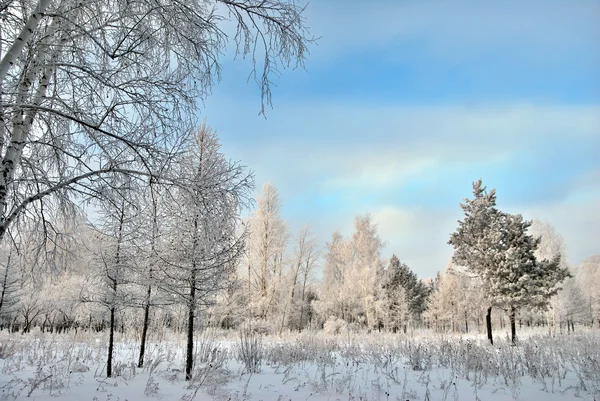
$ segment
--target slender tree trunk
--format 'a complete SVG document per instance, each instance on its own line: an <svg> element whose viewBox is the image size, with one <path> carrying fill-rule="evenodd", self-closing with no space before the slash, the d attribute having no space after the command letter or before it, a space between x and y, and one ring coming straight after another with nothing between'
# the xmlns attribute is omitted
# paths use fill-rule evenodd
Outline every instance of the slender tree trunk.
<svg viewBox="0 0 600 401"><path fill-rule="evenodd" d="M487 333L488 339L493 346L492 322L491 314L492 310L492 307L487 308L486 321Z"/></svg>
<svg viewBox="0 0 600 401"><path fill-rule="evenodd" d="M190 381L192 377L193 359L193 344L194 328L195 306L195 292L196 288L195 281L195 270L192 273L192 284L190 290L190 301L188 307L188 316L187 339L186 362L185 376L186 381Z"/></svg>
<svg viewBox="0 0 600 401"><path fill-rule="evenodd" d="M268 222L265 222L265 232L263 240L262 258L261 265L260 290L261 298L263 302L267 295L267 281L268 259L268 245L269 241L268 232ZM266 314L266 309L261 312L263 319Z"/></svg>
<svg viewBox="0 0 600 401"><path fill-rule="evenodd" d="M153 189L152 184L150 184L151 195L152 199L152 224L151 251L151 255L150 264L148 272L148 277L149 281L145 299L143 325L138 364L139 369L143 367L147 334L149 323L149 314L152 291L153 270L154 256L156 252L156 239L158 236L157 211L157 201Z"/></svg>
<svg viewBox="0 0 600 401"><path fill-rule="evenodd" d="M3 306L6 293L8 284L8 271L12 254L12 248L11 250L8 257L7 262L4 273L2 284L2 288L0 296L0 313L2 310L2 306Z"/></svg>
<svg viewBox="0 0 600 401"><path fill-rule="evenodd" d="M469 332L468 319L467 313L465 310L464 314L465 320L465 332L467 333Z"/></svg>
<svg viewBox="0 0 600 401"><path fill-rule="evenodd" d="M196 273L197 263L195 258L198 245L198 216L196 216L194 220L194 236L192 254L192 267L190 279L190 290L188 308L187 342L186 357L185 380L188 381L192 379L193 357L193 346L194 324L196 301Z"/></svg>
<svg viewBox="0 0 600 401"><path fill-rule="evenodd" d="M114 277L110 277L110 271L107 266L107 275L112 284L113 297L110 312L110 320L109 341L107 361L107 377L112 377L112 366L114 343L115 316L116 306L118 273L121 267L120 265L121 259L121 245L123 238L123 233L125 214L125 204L123 200L120 212L115 260L115 264L113 273Z"/></svg>
<svg viewBox="0 0 600 401"><path fill-rule="evenodd" d="M142 368L144 363L144 358L146 341L149 322L150 299L151 295L151 285L148 285L145 303L144 310L144 316L140 349L138 364L138 368Z"/></svg>
<svg viewBox="0 0 600 401"><path fill-rule="evenodd" d="M303 329L303 319L305 300L305 296L308 278L309 260L307 260L306 263L306 267L304 272L302 289L301 296L300 321L299 319L299 331L300 333Z"/></svg>
<svg viewBox="0 0 600 401"><path fill-rule="evenodd" d="M283 331L285 326L286 316L289 309L292 306L295 293L296 282L296 278L295 276L292 284L292 288L288 304L286 305L282 314L282 318L281 323L280 332L279 334L281 335Z"/></svg>
<svg viewBox="0 0 600 401"><path fill-rule="evenodd" d="M513 345L516 345L516 308L513 306L511 306L510 313L511 336L511 341Z"/></svg>
<svg viewBox="0 0 600 401"><path fill-rule="evenodd" d="M113 358L114 340L115 313L115 308L113 305L110 310L110 318L109 341L108 349L107 364L107 376L108 378L112 377L112 362Z"/></svg>

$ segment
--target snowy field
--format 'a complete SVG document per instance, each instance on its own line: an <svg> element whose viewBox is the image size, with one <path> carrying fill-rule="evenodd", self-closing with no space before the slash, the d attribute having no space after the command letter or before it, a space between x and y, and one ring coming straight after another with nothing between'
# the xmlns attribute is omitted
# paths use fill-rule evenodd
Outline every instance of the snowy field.
<svg viewBox="0 0 600 401"><path fill-rule="evenodd" d="M122 401L151 400L272 400L276 401L299 400L483 400L596 400L600 395L600 333L595 331L555 337L530 333L515 348L499 337L495 346L487 345L482 334L472 337L425 334L411 336L374 334L328 336L313 332L272 337L208 331L197 337L194 380L186 383L183 372L184 339L170 335L149 345L145 368L137 368L138 344L133 340L118 337L114 364L115 378L105 378L106 339L97 333L12 335L0 332L0 398L7 400Z"/></svg>

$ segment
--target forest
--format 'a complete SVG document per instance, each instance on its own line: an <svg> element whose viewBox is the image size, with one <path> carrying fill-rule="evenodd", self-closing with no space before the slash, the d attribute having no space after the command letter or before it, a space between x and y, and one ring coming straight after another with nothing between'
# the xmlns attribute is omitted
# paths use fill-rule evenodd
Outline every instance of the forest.
<svg viewBox="0 0 600 401"><path fill-rule="evenodd" d="M454 254L434 277L419 277L400 252L383 253L386 242L368 209L354 217L351 232L316 233L308 220L296 230L281 214L285 201L274 184L266 182L257 191L253 167L224 153L217 127L210 127L201 109L222 77L222 58L229 54L244 60L260 98L259 114L272 113L272 89L284 70L302 68L319 38L311 34L304 7L293 0L91 0L2 0L0 12L0 399L130 400L145 399L290 399L475 399L599 397L600 393L600 255L591 255L579 264L569 264L563 236L542 216L532 221L498 209L495 192L478 179L456 204L465 214L446 238Z"/></svg>

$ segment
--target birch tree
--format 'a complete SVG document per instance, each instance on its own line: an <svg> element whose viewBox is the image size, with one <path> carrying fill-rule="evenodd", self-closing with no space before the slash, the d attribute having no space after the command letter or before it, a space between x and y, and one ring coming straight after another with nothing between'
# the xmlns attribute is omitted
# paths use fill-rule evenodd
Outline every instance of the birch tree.
<svg viewBox="0 0 600 401"><path fill-rule="evenodd" d="M288 277L287 290L289 297L285 300L281 318L280 333L287 326L294 326L302 330L303 318L305 299L305 295L310 274L319 256L319 252L316 240L311 230L310 225L304 225L300 229L295 239L295 244ZM295 314L298 318L295 324L288 323L292 320ZM299 304L300 308L294 307ZM300 293L300 299L297 298Z"/></svg>
<svg viewBox="0 0 600 401"><path fill-rule="evenodd" d="M333 234L332 241L327 244L327 250L324 257L323 276L323 283L321 287L321 299L315 303L315 308L324 320L331 318L340 318L349 323L355 323L364 325L370 328L378 327L381 318L376 302L380 295L379 289L383 272L383 264L381 258L381 251L383 247L383 242L379 235L370 215L366 214L354 217L354 230L350 239L344 239L339 232Z"/></svg>
<svg viewBox="0 0 600 401"><path fill-rule="evenodd" d="M549 222L534 219L529 229L532 236L540 238L535 254L537 260L552 260L560 256L560 266L568 269L572 277L566 278L564 283L563 290L558 292L550 301L548 313L553 315L552 322L558 318L562 327L563 320L567 325L567 331L575 330L575 321L580 320L586 311L583 290L575 277L575 267L567 265L566 250L563 238Z"/></svg>
<svg viewBox="0 0 600 401"><path fill-rule="evenodd" d="M282 202L274 185L270 183L264 183L261 194L257 200L257 208L250 218L248 223L250 232L249 237L248 261L249 279L252 284L253 290L251 297L254 306L255 312L260 318L265 319L269 313L273 314L280 301L279 294L283 270L283 257L288 237L288 229L280 214Z"/></svg>
<svg viewBox="0 0 600 401"><path fill-rule="evenodd" d="M583 289L585 298L585 313L586 319L592 327L596 324L600 329L600 255L594 255L585 259L577 268L576 277L578 282Z"/></svg>
<svg viewBox="0 0 600 401"><path fill-rule="evenodd" d="M124 174L158 176L167 160L186 143L200 104L220 77L220 57L231 43L239 55L253 60L251 73L261 92L261 112L271 101L270 83L282 68L303 66L309 44L313 41L307 30L302 7L291 0L184 0L180 1L124 0L83 1L69 0L5 0L0 6L0 240L22 214L33 207L43 208L50 195L66 204L84 198L102 198L107 184L105 177Z"/></svg>
<svg viewBox="0 0 600 401"><path fill-rule="evenodd" d="M350 295L346 290L344 285L351 262L351 249L348 242L339 231L333 233L330 241L326 243L323 259L323 278L321 283L319 300L315 302L315 309L324 321L330 318L342 319L344 320L349 319L349 299Z"/></svg>

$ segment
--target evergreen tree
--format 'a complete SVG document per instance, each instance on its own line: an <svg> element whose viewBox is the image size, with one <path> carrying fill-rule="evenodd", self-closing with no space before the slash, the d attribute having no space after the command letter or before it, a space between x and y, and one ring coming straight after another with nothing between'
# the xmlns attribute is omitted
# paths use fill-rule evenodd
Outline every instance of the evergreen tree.
<svg viewBox="0 0 600 401"><path fill-rule="evenodd" d="M395 254L390 259L388 267L384 273L382 286L383 288L383 304L386 311L384 323L385 327L394 332L401 328L406 332L407 323L409 316L409 298L402 282L402 267L407 265L402 264Z"/></svg>
<svg viewBox="0 0 600 401"><path fill-rule="evenodd" d="M402 322L406 324L409 317L415 321L419 320L427 307L427 298L430 290L427 287L405 263L401 263L396 255L391 256L388 267L385 272L383 282L383 288L387 298L391 300L388 303L391 308L398 309L400 303L405 304L407 311L407 315ZM400 292L403 298L399 299L396 297Z"/></svg>
<svg viewBox="0 0 600 401"><path fill-rule="evenodd" d="M551 260L537 260L534 254L541 241L541 237L535 238L526 232L532 223L523 219L520 214L515 215L503 213L501 221L505 222L501 234L500 247L503 248L493 270L487 273L487 277L489 284L490 296L495 304L506 308L509 313L511 326L511 337L513 344L516 340L516 329L515 318L517 310L525 306L530 306L536 308L546 308L552 296L556 295L560 288L560 284L570 275L566 267L561 267L561 257L559 253Z"/></svg>
<svg viewBox="0 0 600 401"><path fill-rule="evenodd" d="M454 247L454 253L451 260L457 265L466 267L469 272L482 278L484 285L488 283L486 278L493 269L498 252L497 241L498 226L500 214L496 207L496 196L495 189L487 190L481 179L473 183L473 199L464 199L464 203L459 204L465 213L465 219L460 221L457 230L452 234L448 243ZM492 304L490 303L487 310L486 323L488 339L493 345L491 318Z"/></svg>
<svg viewBox="0 0 600 401"><path fill-rule="evenodd" d="M540 242L540 238L535 238L527 233L527 229L531 226L531 222L525 221L521 215L513 215L501 212L496 209L496 198L494 189L488 192L480 180L473 184L474 199L465 201L461 206L465 212L466 218L459 222L459 227L451 236L449 243L455 247L453 262L463 266L480 277L489 303L486 319L489 340L493 343L491 331L491 306L498 306L506 309L510 316L512 342L516 340L515 316L518 309L524 306L543 308L547 306L550 298L558 292L561 282L569 275L568 270L560 265L560 254L551 260L537 260L534 254Z"/></svg>

